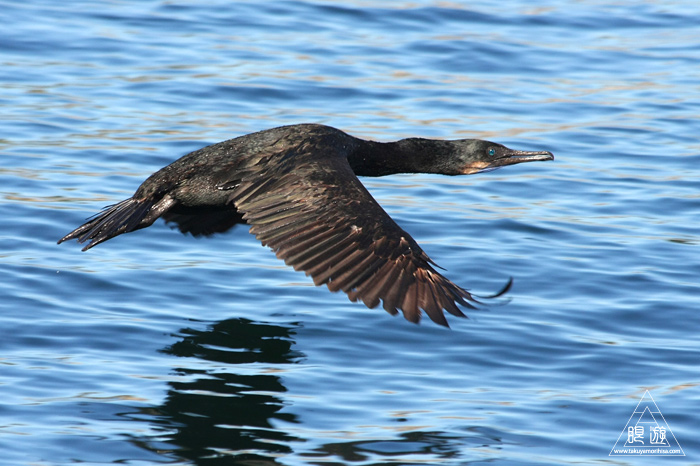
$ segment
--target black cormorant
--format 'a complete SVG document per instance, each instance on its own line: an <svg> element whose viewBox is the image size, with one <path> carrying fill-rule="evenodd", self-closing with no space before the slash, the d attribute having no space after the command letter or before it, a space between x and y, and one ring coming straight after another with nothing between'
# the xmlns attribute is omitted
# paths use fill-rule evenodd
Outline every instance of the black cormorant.
<svg viewBox="0 0 700 466"><path fill-rule="evenodd" d="M180 231L198 236L222 232L241 222L251 225L250 232L287 264L310 275L316 285L326 284L331 291L344 291L352 301L360 300L372 309L381 302L388 313L397 314L400 309L408 321L419 322L422 310L436 323L447 326L444 311L463 317L458 305L473 308L478 301L468 292L437 272L432 261L411 236L398 226L358 180L357 176L380 176L401 173L434 173L448 175L465 175L524 162L553 160L553 155L546 151L516 151L499 144L478 139L440 140L412 138L386 143L363 140L331 127L315 124L300 124L269 129L208 146L188 154L150 176L131 197L106 209L60 240L89 241L83 251L116 236L150 226L159 217L176 224Z"/></svg>

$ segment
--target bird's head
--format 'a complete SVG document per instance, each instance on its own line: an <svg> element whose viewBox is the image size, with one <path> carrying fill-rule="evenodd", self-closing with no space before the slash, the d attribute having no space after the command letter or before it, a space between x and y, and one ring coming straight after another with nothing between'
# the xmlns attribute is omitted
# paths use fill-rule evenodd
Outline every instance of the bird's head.
<svg viewBox="0 0 700 466"><path fill-rule="evenodd" d="M504 166L526 162L554 160L553 154L548 151L524 151L511 149L503 145L485 140L471 139L451 141L456 147L459 158L454 162L458 165L453 167L457 174L471 174L495 169Z"/></svg>

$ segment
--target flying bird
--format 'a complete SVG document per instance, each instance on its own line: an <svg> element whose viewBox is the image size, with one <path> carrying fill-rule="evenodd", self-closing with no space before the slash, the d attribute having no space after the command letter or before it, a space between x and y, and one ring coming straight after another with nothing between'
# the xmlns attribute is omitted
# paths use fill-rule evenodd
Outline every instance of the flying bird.
<svg viewBox="0 0 700 466"><path fill-rule="evenodd" d="M514 151L500 144L479 139L441 140L410 138L392 142L379 142L360 139L335 128L316 124L298 124L265 130L211 145L190 153L156 172L143 182L133 196L107 208L57 242L76 239L81 243L87 242L84 251L114 237L150 226L158 217L175 224L182 233L203 236L223 232L242 222L250 225L250 232L288 265L311 276L316 285L326 284L330 291L344 291L352 302L360 300L371 309L381 304L393 316L401 311L407 320L417 323L423 310L436 324L448 326L444 311L456 316L465 317L459 306L474 309L479 302L476 297L443 276L436 265L409 234L390 217L360 182L358 175L375 177L401 173L433 173L447 175L467 175L525 162L554 160L550 151ZM510 282L494 297L506 293Z"/></svg>

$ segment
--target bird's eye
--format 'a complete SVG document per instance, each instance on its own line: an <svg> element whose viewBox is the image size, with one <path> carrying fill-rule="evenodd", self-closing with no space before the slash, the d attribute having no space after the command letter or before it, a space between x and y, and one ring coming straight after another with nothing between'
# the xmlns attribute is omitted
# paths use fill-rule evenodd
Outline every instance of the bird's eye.
<svg viewBox="0 0 700 466"><path fill-rule="evenodd" d="M494 156L496 152L494 148L490 148L488 151L488 155L490 156Z"/></svg>

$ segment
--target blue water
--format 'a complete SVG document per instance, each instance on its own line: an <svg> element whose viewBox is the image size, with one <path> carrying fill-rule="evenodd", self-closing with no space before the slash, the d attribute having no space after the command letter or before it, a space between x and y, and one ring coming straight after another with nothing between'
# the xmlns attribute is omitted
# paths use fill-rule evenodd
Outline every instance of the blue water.
<svg viewBox="0 0 700 466"><path fill-rule="evenodd" d="M443 465L700 464L700 238L697 225L700 214L700 7L697 1L560 2L320 1L227 2L123 1L104 2L0 1L0 419L0 463L11 465L124 464L222 465L226 464L331 465L438 464ZM376 198L455 282L483 295L495 291L513 276L509 303L470 313L470 319L451 319L450 331L427 321L418 326L313 286L309 278L284 266L242 227L206 241L184 236L161 223L81 253L77 244L55 242L104 206L128 197L148 174L193 149L254 131L303 121L325 123L362 137L386 141L403 137L486 138L517 148L552 150L555 162L525 164L470 177L405 175L363 180ZM645 390L649 390L685 456L676 458L608 456Z"/></svg>

